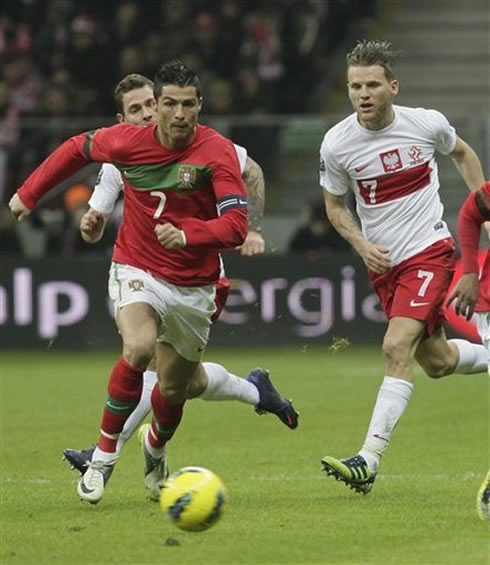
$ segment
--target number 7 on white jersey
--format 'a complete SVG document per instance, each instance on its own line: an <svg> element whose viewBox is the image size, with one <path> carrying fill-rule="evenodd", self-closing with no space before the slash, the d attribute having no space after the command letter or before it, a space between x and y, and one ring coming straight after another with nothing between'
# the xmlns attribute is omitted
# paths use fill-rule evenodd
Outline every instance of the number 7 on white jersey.
<svg viewBox="0 0 490 565"><path fill-rule="evenodd" d="M376 202L376 198L377 180L373 179L374 180L365 180L361 181L362 187L368 190L369 190L369 200L371 204L375 204Z"/></svg>

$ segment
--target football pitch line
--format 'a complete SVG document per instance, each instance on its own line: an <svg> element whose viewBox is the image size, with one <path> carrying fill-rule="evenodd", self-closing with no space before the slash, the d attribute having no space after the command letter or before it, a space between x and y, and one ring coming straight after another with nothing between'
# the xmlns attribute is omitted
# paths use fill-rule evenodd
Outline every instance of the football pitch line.
<svg viewBox="0 0 490 565"><path fill-rule="evenodd" d="M480 480L485 476L485 471L480 472L466 471L467 472L456 474L446 473L424 474L420 473L412 474L397 474L383 473L378 476L376 480L385 481L434 481L453 480L466 482ZM324 481L328 478L320 471L318 473L301 475L252 475L247 478L245 477L241 480L270 482L305 481ZM58 482L58 480L45 478L19 479L8 477L3 480L3 484L48 484ZM69 482L75 482L80 479L77 475L77 479L71 478Z"/></svg>
<svg viewBox="0 0 490 565"><path fill-rule="evenodd" d="M479 473L471 471L457 474L446 473L424 474L420 473L414 474L398 474L382 473L375 480L402 481L414 481L418 480L427 481L455 480L460 481L468 481L481 480L485 474L483 471ZM296 481L326 480L327 478L320 470L319 474L299 475L284 475L262 476L252 475L247 479L251 481Z"/></svg>

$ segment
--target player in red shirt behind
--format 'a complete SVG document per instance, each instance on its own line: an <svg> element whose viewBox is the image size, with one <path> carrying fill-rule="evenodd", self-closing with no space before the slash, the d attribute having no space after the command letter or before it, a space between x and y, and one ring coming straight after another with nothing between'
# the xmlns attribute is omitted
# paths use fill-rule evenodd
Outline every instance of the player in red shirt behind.
<svg viewBox="0 0 490 565"><path fill-rule="evenodd" d="M158 382L152 393L153 421L144 438L145 475L160 478L165 467L165 446L179 425L192 378L201 367L200 360L207 343L212 318L216 308L214 300L220 271L219 249L241 246L247 233L247 201L236 153L232 142L211 128L197 124L202 102L199 77L178 60L161 66L155 77L154 91L157 102L157 124L139 127L124 123L72 137L51 154L29 177L9 202L11 211L18 220L23 219L45 193L92 161L113 163L123 176L125 205L122 223L114 248L109 287L117 311L117 323L123 342L122 356L113 368L108 385L108 397L103 414L99 440L88 469L78 483L77 491L81 499L95 504L103 497L105 485L112 473L116 459L116 443L125 422L140 399L144 369L156 351Z"/></svg>
<svg viewBox="0 0 490 565"><path fill-rule="evenodd" d="M486 250L484 261L479 280L478 251L480 236L480 227L483 222L490 220L490 182L486 182L479 191L472 192L466 200L458 216L458 236L460 241L461 255L463 266L463 274L450 296L448 305L455 300L455 310L458 315L464 316L469 320L475 311L477 314L477 328L483 344L486 348L488 353L488 369L490 377L490 249ZM489 470L479 490L477 500L477 508L480 518L490 520L490 470Z"/></svg>

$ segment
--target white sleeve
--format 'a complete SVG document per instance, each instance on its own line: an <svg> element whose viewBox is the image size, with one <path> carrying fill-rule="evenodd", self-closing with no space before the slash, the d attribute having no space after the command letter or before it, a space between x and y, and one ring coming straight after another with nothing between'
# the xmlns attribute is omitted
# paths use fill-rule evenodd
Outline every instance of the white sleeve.
<svg viewBox="0 0 490 565"><path fill-rule="evenodd" d="M320 185L330 193L339 196L341 196L347 193L349 189L349 179L346 171L340 165L336 159L333 151L329 149L326 138L325 137L320 149Z"/></svg>
<svg viewBox="0 0 490 565"><path fill-rule="evenodd" d="M245 168L247 156L247 150L243 147L239 145L235 144L234 145L235 151L236 151L239 162L240 168L240 172L243 174Z"/></svg>
<svg viewBox="0 0 490 565"><path fill-rule="evenodd" d="M442 154L447 155L453 151L457 140L457 135L455 129L443 114L436 110L427 110L427 111L434 136L435 144L436 149Z"/></svg>
<svg viewBox="0 0 490 565"><path fill-rule="evenodd" d="M101 213L108 214L112 213L115 204L121 191L123 190L123 183L121 175L118 169L113 164L104 163L101 168L91 197L89 201L89 206Z"/></svg>

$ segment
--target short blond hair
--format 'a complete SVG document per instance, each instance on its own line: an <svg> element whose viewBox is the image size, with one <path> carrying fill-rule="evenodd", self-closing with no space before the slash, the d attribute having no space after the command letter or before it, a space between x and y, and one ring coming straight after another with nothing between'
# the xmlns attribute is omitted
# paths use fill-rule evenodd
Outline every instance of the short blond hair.
<svg viewBox="0 0 490 565"><path fill-rule="evenodd" d="M354 66L369 66L378 65L384 68L385 75L388 80L395 80L394 65L399 53L393 50L391 43L387 41L371 40L363 40L357 42L356 46L346 55L347 64L347 68Z"/></svg>

